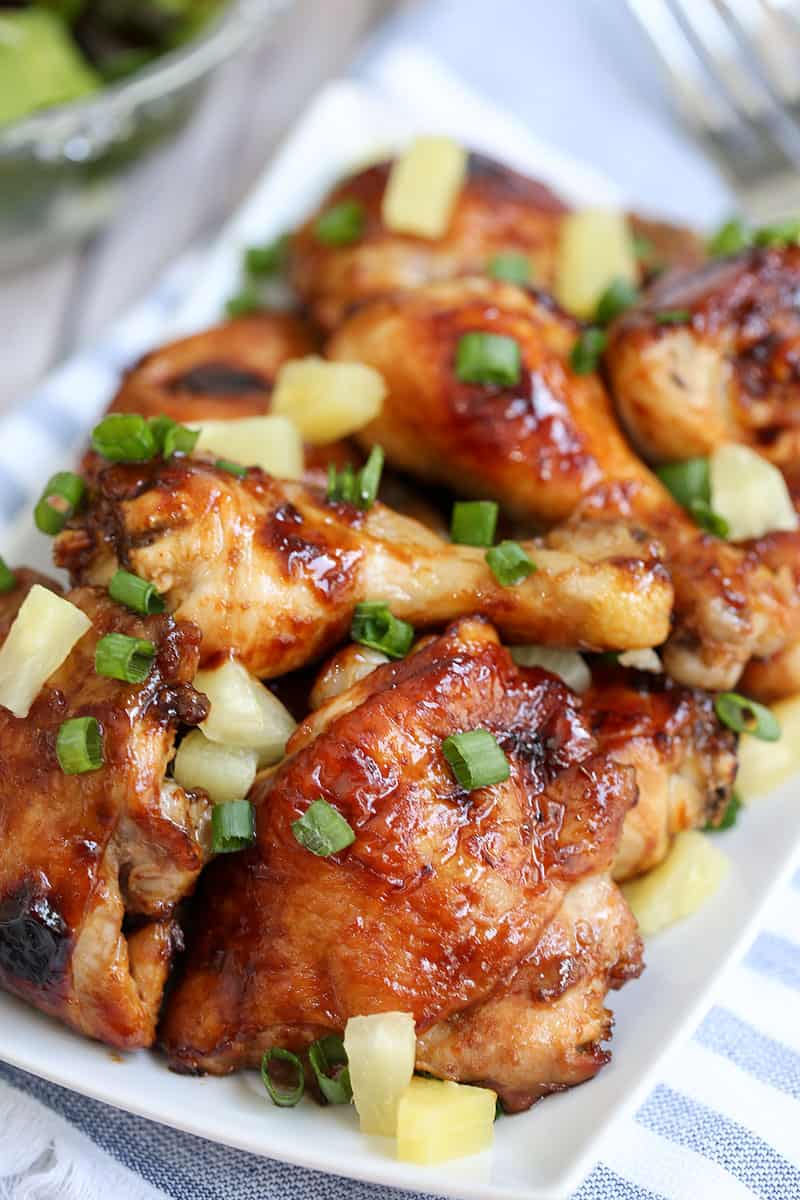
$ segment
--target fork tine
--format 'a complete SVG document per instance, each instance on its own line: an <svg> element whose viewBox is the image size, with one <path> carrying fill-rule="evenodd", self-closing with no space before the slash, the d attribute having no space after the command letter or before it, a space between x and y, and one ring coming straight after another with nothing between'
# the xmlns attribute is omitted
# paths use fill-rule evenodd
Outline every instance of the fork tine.
<svg viewBox="0 0 800 1200"><path fill-rule="evenodd" d="M797 55L781 30L775 16L761 0L713 0L738 45L743 57L777 106L789 104L796 98L798 91Z"/></svg>

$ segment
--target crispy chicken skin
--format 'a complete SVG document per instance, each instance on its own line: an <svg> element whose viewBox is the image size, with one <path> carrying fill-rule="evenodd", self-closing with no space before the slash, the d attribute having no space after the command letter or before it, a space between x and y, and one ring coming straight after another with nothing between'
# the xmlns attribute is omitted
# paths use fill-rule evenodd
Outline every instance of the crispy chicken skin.
<svg viewBox="0 0 800 1200"><path fill-rule="evenodd" d="M722 442L745 442L781 466L800 460L800 313L796 304L800 283L800 246L753 249L735 257L716 260L697 270L674 271L657 280L634 307L611 327L606 363L619 411L636 445L650 461L663 462L707 454ZM657 314L666 310L686 312L686 319L667 325L657 323Z"/></svg>
<svg viewBox="0 0 800 1200"><path fill-rule="evenodd" d="M645 556L582 557L529 544L538 569L517 587L502 587L491 574L482 549L451 545L421 524L377 503L368 512L326 502L322 494L301 484L278 481L254 469L243 480L206 462L178 458L105 470L99 478L99 490L85 512L56 539L56 559L78 581L104 585L119 564L154 583L178 618L194 621L203 632L203 661L234 652L255 676L276 677L314 660L341 641L349 628L355 604L368 599L388 601L395 615L427 628L475 611L491 618L507 639L614 649L654 645L667 635L673 593L661 564Z"/></svg>
<svg viewBox="0 0 800 1200"><path fill-rule="evenodd" d="M666 856L673 834L721 820L730 798L737 766L735 736L718 722L710 695L679 686L662 676L613 668L594 667L592 685L582 698L582 711L602 751L615 760L635 768L639 800L626 817L613 871L614 879L625 880L652 868Z"/></svg>
<svg viewBox="0 0 800 1200"><path fill-rule="evenodd" d="M207 713L207 703L191 686L198 659L199 631L166 615L141 618L117 607L101 592L83 587L67 595L94 622L60 669L50 677L24 720L0 709L0 985L85 1034L124 1049L152 1044L163 989L179 930L172 917L175 904L193 887L206 857L207 798L163 781L177 726L197 724ZM157 659L146 683L135 687L95 674L94 653L98 638L111 631L151 639L157 646ZM103 732L104 766L80 776L63 774L55 754L56 734L63 720L88 714L97 718ZM4 638L25 595L37 578L34 573L17 572L19 584L0 604L0 633Z"/></svg>
<svg viewBox="0 0 800 1200"><path fill-rule="evenodd" d="M354 305L397 291L409 289L432 281L485 272L494 255L504 252L524 253L531 261L531 277L546 286L553 281L560 225L567 206L544 185L483 156L474 154L469 157L467 178L456 202L447 235L435 240L394 233L383 225L381 205L391 163L385 162L368 168L335 186L316 213L294 235L291 254L291 282L322 328L333 329ZM355 199L364 211L363 235L354 243L343 246L327 245L316 236L315 224L320 214L340 203Z"/></svg>
<svg viewBox="0 0 800 1200"><path fill-rule="evenodd" d="M583 1081L602 1065L609 1020L602 1003L608 987L641 970L641 947L632 918L608 877L622 821L636 794L632 772L598 754L566 686L542 671L517 669L487 622L465 618L398 664L386 664L312 715L293 735L284 764L255 785L257 844L251 851L213 866L204 883L185 969L168 1005L161 1035L173 1068L220 1073L257 1063L265 1048L276 1043L297 1050L324 1033L341 1030L351 1015L401 1009L413 1013L419 1034L419 1064L449 1078L489 1082L513 1108L524 1108L546 1091ZM509 780L468 794L455 782L440 747L449 733L481 727L495 734L510 763ZM297 843L290 826L319 795L344 815L357 836L350 848L324 859ZM590 949L576 963L584 935Z"/></svg>
<svg viewBox="0 0 800 1200"><path fill-rule="evenodd" d="M740 549L703 533L632 450L619 429L611 402L598 375L574 373L568 360L579 326L546 296L490 280L474 278L439 284L365 306L341 327L329 342L329 354L336 359L364 361L381 371L389 388L381 415L360 434L365 446L380 442L392 463L420 477L445 483L461 495L496 498L515 518L541 527L569 519L569 524L548 535L548 545L585 554L588 541L602 541L607 523L627 522L644 542L662 542L676 593L674 630L665 652L669 672L690 686L733 687L750 656L774 653L792 638L800 620L799 598L788 573L760 561L756 548ZM456 373L456 349L462 334L478 330L514 337L520 348L523 374L517 386L499 387L461 382Z"/></svg>

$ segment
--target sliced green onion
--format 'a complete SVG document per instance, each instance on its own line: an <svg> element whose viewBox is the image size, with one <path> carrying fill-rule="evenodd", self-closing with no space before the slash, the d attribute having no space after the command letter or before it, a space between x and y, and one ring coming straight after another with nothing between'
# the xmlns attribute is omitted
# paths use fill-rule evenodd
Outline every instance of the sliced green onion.
<svg viewBox="0 0 800 1200"><path fill-rule="evenodd" d="M262 298L257 288L249 283L225 302L225 313L230 318L245 316L261 311L264 307Z"/></svg>
<svg viewBox="0 0 800 1200"><path fill-rule="evenodd" d="M521 356L518 342L512 337L480 331L472 331L461 336L457 345L455 370L458 378L463 382L506 387L518 383L521 375Z"/></svg>
<svg viewBox="0 0 800 1200"><path fill-rule="evenodd" d="M356 605L351 626L351 637L353 641L379 651L392 658L398 659L404 657L411 647L414 637L414 629L412 625L392 614L387 603L380 601L370 601Z"/></svg>
<svg viewBox="0 0 800 1200"><path fill-rule="evenodd" d="M710 472L708 458L697 457L679 462L665 464L657 468L656 472L664 485L680 505L690 512L699 526L714 535L723 538L727 536L729 529L727 521L711 508Z"/></svg>
<svg viewBox="0 0 800 1200"><path fill-rule="evenodd" d="M666 325L683 323L691 320L691 313L689 309L682 308L676 309L668 309L655 313L653 318L656 324L661 325Z"/></svg>
<svg viewBox="0 0 800 1200"><path fill-rule="evenodd" d="M4 560L0 556L0 594L8 593L14 589L17 582L16 577Z"/></svg>
<svg viewBox="0 0 800 1200"><path fill-rule="evenodd" d="M327 857L344 849L355 841L355 833L342 815L321 797L312 802L303 815L292 823L292 832L297 842L312 853L321 857Z"/></svg>
<svg viewBox="0 0 800 1200"><path fill-rule="evenodd" d="M638 294L636 286L628 280L618 276L608 286L602 294L596 307L595 318L596 322L601 325L608 325L618 316L629 308L635 303Z"/></svg>
<svg viewBox="0 0 800 1200"><path fill-rule="evenodd" d="M491 546L494 540L498 516L499 506L495 501L464 501L454 503L451 518L451 540L455 543L476 546Z"/></svg>
<svg viewBox="0 0 800 1200"><path fill-rule="evenodd" d="M515 541L506 540L486 551L486 561L497 581L503 586L515 586L536 571L536 566L521 546Z"/></svg>
<svg viewBox="0 0 800 1200"><path fill-rule="evenodd" d="M729 522L722 516L714 511L708 503L699 498L690 502L688 509L698 525L706 531L722 539L726 539L730 531Z"/></svg>
<svg viewBox="0 0 800 1200"><path fill-rule="evenodd" d="M120 568L111 579L108 590L112 599L141 614L145 615L163 612L165 608L165 601L153 584Z"/></svg>
<svg viewBox="0 0 800 1200"><path fill-rule="evenodd" d="M371 508L377 496L384 463L384 452L380 446L373 446L365 466L356 472L349 462L339 471L333 463L328 464L328 473L326 499L332 503L348 503L364 510Z"/></svg>
<svg viewBox="0 0 800 1200"><path fill-rule="evenodd" d="M153 458L157 452L157 444L152 428L142 415L130 413L112 413L101 420L92 431L91 440L92 447L107 460L114 462L135 462L146 461Z"/></svg>
<svg viewBox="0 0 800 1200"><path fill-rule="evenodd" d="M508 761L493 735L485 729L476 729L449 736L442 743L442 751L458 783L468 791L507 780L510 774Z"/></svg>
<svg viewBox="0 0 800 1200"><path fill-rule="evenodd" d="M531 279L531 266L529 258L525 254L514 252L503 252L495 255L488 264L488 274L495 279L521 285L527 284Z"/></svg>
<svg viewBox="0 0 800 1200"><path fill-rule="evenodd" d="M213 805L212 809L211 832L212 849L215 854L227 853L240 851L255 843L255 815L252 803L246 800L236 800Z"/></svg>
<svg viewBox="0 0 800 1200"><path fill-rule="evenodd" d="M71 472L57 472L48 482L34 510L34 519L36 526L41 532L53 536L60 532L78 508L85 491L85 484L82 478Z"/></svg>
<svg viewBox="0 0 800 1200"><path fill-rule="evenodd" d="M328 245L337 246L346 245L357 241L363 232L365 216L362 205L354 200L346 200L334 206L319 216L314 226L314 231L318 240Z"/></svg>
<svg viewBox="0 0 800 1200"><path fill-rule="evenodd" d="M737 254L752 244L753 237L751 232L740 218L735 217L728 220L719 228L709 241L707 247L709 254L715 257L722 257Z"/></svg>
<svg viewBox="0 0 800 1200"><path fill-rule="evenodd" d="M65 720L58 730L56 741L56 753L60 767L64 773L69 775L86 773L97 769L103 764L103 747L99 722L93 717L82 717Z"/></svg>
<svg viewBox="0 0 800 1200"><path fill-rule="evenodd" d="M797 243L800 238L800 218L789 218L779 222L759 228L754 232L753 239L756 245L766 247L780 247Z"/></svg>
<svg viewBox="0 0 800 1200"><path fill-rule="evenodd" d="M252 246L245 249L244 256L244 267L248 275L253 278L269 278L283 271L287 262L289 247L289 239L287 235L283 235L270 242L259 246Z"/></svg>
<svg viewBox="0 0 800 1200"><path fill-rule="evenodd" d="M704 831L711 832L723 831L732 828L737 822L739 811L742 807L742 803L737 793L732 791L722 819L716 824L709 822L704 826Z"/></svg>
<svg viewBox="0 0 800 1200"><path fill-rule="evenodd" d="M239 478L247 477L248 469L240 464L224 458L219 458L214 462L215 467Z"/></svg>
<svg viewBox="0 0 800 1200"><path fill-rule="evenodd" d="M774 714L766 707L748 698L733 692L725 692L716 696L714 703L716 713L720 721L735 732L748 734L764 741L778 741L781 736L781 726Z"/></svg>
<svg viewBox="0 0 800 1200"><path fill-rule="evenodd" d="M607 346L607 336L604 331L596 327L589 327L581 333L571 350L569 359L572 370L577 374L589 374L596 371L601 356Z"/></svg>
<svg viewBox="0 0 800 1200"><path fill-rule="evenodd" d="M95 669L97 674L129 683L141 683L147 678L155 658L156 649L154 643L150 641L117 633L104 635L97 643L95 653Z"/></svg>
<svg viewBox="0 0 800 1200"><path fill-rule="evenodd" d="M162 454L165 459L169 459L176 453L189 454L193 451L200 436L200 430L193 430L175 422L172 427L166 431L162 448Z"/></svg>
<svg viewBox="0 0 800 1200"><path fill-rule="evenodd" d="M275 1105L281 1107L295 1107L302 1098L305 1088L305 1080L304 1069L299 1057L290 1051L279 1047L272 1047L262 1056L261 1069L262 1081L267 1092ZM270 1066L273 1061L288 1063L294 1070L294 1085L287 1087L280 1087L272 1079L270 1072Z"/></svg>
<svg viewBox="0 0 800 1200"><path fill-rule="evenodd" d="M308 1054L310 1064L321 1092L329 1104L349 1103L353 1095L347 1056L342 1038L338 1035L333 1034L317 1040L309 1047Z"/></svg>

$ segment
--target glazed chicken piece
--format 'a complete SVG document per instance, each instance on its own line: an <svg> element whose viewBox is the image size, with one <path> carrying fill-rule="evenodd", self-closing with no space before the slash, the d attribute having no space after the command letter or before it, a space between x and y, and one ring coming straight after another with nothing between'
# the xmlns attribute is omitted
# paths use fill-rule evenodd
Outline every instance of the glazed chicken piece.
<svg viewBox="0 0 800 1200"><path fill-rule="evenodd" d="M280 768L256 783L257 846L213 866L205 878L185 968L167 1008L161 1036L173 1068L221 1073L258 1063L265 1048L278 1044L298 1051L320 1035L343 1030L348 1017L396 1009L413 1013L418 1030L418 1066L449 1078L490 1084L510 1108L523 1108L548 1091L583 1081L597 1071L607 1057L600 1044L610 1032L604 994L641 970L641 946L632 916L608 876L622 821L636 794L631 771L601 756L566 687L549 674L517 668L487 622L464 618L401 662L383 666L315 713L296 730ZM511 767L507 781L468 793L456 782L441 752L442 740L454 732L483 727L497 738ZM350 847L329 857L317 857L296 841L291 827L317 795L336 808L357 835Z"/></svg>
<svg viewBox="0 0 800 1200"><path fill-rule="evenodd" d="M622 881L652 868L665 857L675 833L721 821L730 799L737 767L736 736L719 723L709 694L677 685L663 676L596 665L593 669L592 687L582 696L582 712L603 753L635 769L639 800L627 815L613 870L614 879Z"/></svg>
<svg viewBox="0 0 800 1200"><path fill-rule="evenodd" d="M104 593L82 587L66 597L85 612L94 624L44 686L26 718L18 719L0 705L0 986L85 1034L124 1049L151 1045L173 950L181 935L172 913L177 902L191 890L207 857L208 800L204 793L186 792L164 777L178 725L197 725L207 714L207 702L190 685L198 663L199 633L194 627L166 616L139 617L113 604ZM112 631L153 640L158 653L147 682L137 687L95 674L94 651L99 637ZM76 716L95 716L103 729L104 765L89 773L69 775L62 772L55 754L56 734L63 721ZM18 587L0 598L0 635L4 638L27 592L39 576L17 571Z"/></svg>
<svg viewBox="0 0 800 1200"><path fill-rule="evenodd" d="M576 375L568 360L580 328L546 296L490 280L474 278L434 285L365 306L341 327L329 342L328 354L335 359L363 361L381 371L389 387L381 415L360 433L364 446L381 443L391 463L419 477L444 483L463 496L495 498L516 519L538 527L570 522L548 534L547 545L585 555L611 537L622 519L646 546L661 542L677 594L673 633L665 651L669 674L690 685L724 689L734 685L750 656L774 653L792 638L800 620L800 602L785 572L772 570L753 549L741 549L703 533L631 449L620 430L609 398L597 374ZM520 383L507 387L461 382L455 368L460 337L478 330L515 339L521 353Z"/></svg>
<svg viewBox="0 0 800 1200"><path fill-rule="evenodd" d="M794 245L782 248L756 248L732 258L715 260L699 270L672 272L659 279L611 329L606 362L618 410L638 448L652 462L664 462L706 455L723 442L745 442L780 466L800 461L800 311L796 305L800 282L800 246ZM685 318L659 325L659 314L667 311Z"/></svg>
<svg viewBox="0 0 800 1200"><path fill-rule="evenodd" d="M396 616L427 628L476 611L496 621L506 638L607 649L648 646L663 640L668 628L673 593L662 566L646 556L581 557L528 544L538 569L517 587L502 587L491 574L482 549L450 545L424 526L377 503L366 513L345 504L328 503L320 493L301 484L278 481L253 468L243 480L202 460L178 459L107 468L87 509L56 540L56 559L76 580L104 586L119 564L154 584L178 618L194 621L203 632L203 660L232 652L258 677L276 677L314 660L344 638L357 602L385 600Z"/></svg>

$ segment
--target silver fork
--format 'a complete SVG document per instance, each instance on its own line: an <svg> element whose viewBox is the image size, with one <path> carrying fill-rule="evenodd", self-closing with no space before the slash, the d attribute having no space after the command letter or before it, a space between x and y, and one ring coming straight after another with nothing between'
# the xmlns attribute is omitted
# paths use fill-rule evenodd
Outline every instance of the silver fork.
<svg viewBox="0 0 800 1200"><path fill-rule="evenodd" d="M627 0L628 6L646 34L659 59L680 112L702 145L716 159L737 195L739 207L747 218L758 223L800 214L800 0Z"/></svg>

